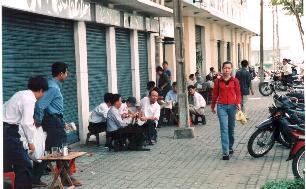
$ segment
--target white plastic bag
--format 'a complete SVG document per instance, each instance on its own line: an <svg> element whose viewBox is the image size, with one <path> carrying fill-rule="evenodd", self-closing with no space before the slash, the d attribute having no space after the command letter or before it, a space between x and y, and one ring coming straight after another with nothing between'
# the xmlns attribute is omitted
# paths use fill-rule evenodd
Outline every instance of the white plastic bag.
<svg viewBox="0 0 306 189"><path fill-rule="evenodd" d="M45 146L46 134L43 130L42 127L37 127L34 134L34 141L35 151L29 155L32 160L37 162L41 162L41 160L36 160L44 156Z"/></svg>

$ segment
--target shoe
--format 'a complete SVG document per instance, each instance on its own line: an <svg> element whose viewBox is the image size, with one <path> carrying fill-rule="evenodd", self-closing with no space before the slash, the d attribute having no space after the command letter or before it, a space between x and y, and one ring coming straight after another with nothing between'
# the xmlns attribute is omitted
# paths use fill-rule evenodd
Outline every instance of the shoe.
<svg viewBox="0 0 306 189"><path fill-rule="evenodd" d="M79 187L77 186L82 186L81 182L78 180L74 178L71 178L71 180L74 186Z"/></svg>
<svg viewBox="0 0 306 189"><path fill-rule="evenodd" d="M229 155L225 154L226 155L223 155L222 159L225 160L229 160L230 159Z"/></svg>
<svg viewBox="0 0 306 189"><path fill-rule="evenodd" d="M229 150L229 154L231 155L235 152L232 150L233 149Z"/></svg>
<svg viewBox="0 0 306 189"><path fill-rule="evenodd" d="M49 185L47 183L40 181L36 182L33 182L32 184L32 188L39 187L46 187Z"/></svg>
<svg viewBox="0 0 306 189"><path fill-rule="evenodd" d="M154 141L153 143L152 141L147 144L149 145L154 145Z"/></svg>

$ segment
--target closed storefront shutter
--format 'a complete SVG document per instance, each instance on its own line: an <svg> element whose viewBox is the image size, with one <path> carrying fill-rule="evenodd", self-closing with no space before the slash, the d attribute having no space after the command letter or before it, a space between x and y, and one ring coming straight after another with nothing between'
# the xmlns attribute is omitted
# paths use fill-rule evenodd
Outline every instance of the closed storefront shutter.
<svg viewBox="0 0 306 189"><path fill-rule="evenodd" d="M125 99L130 96L133 96L132 89L132 80L131 61L131 57L130 36L130 32L129 30L121 29L117 29L115 30L116 42L116 56L117 76L117 81L118 93Z"/></svg>
<svg viewBox="0 0 306 189"><path fill-rule="evenodd" d="M146 83L147 83L149 79L148 72L148 57L147 38L147 33L142 32L138 32L138 40L139 58L139 66L140 84L140 94L142 95L145 93L146 89Z"/></svg>
<svg viewBox="0 0 306 189"><path fill-rule="evenodd" d="M3 24L2 28L3 36L2 35L3 43L3 99L4 101L8 100L15 92L26 89L28 78L32 76L42 75L46 77L51 77L51 66L54 62L59 61L64 62L68 65L69 69L68 79L63 84L62 92L64 99L64 118L67 123L72 122L78 124L77 88L75 55L74 42L73 22L61 19L33 14L3 8ZM75 142L78 140L78 136L77 132L68 134L68 138L69 142Z"/></svg>
<svg viewBox="0 0 306 189"><path fill-rule="evenodd" d="M87 51L88 73L88 81L89 81L88 85L89 91L89 101L90 111L102 102L104 98L104 94L109 91L108 90L107 62L106 41L106 28L101 25L87 23L86 26Z"/></svg>

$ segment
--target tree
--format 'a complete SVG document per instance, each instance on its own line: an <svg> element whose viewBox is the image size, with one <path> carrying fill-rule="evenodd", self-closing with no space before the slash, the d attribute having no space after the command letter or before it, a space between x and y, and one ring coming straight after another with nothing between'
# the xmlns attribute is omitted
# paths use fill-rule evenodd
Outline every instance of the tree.
<svg viewBox="0 0 306 189"><path fill-rule="evenodd" d="M304 35L304 31L301 22L301 16L303 16L303 0L271 0L272 5L281 5L283 6L283 10L287 11L287 14L292 15L294 15L296 19L298 28L299 30L301 40L303 48L304 50L304 40L303 42Z"/></svg>

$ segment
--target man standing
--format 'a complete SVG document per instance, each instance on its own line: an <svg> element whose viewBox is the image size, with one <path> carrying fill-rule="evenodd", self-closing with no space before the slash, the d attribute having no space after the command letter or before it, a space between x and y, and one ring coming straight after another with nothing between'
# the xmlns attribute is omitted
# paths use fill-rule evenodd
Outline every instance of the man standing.
<svg viewBox="0 0 306 189"><path fill-rule="evenodd" d="M171 88L171 86L170 81L168 76L164 71L162 67L158 66L156 69L156 71L159 76L158 87L161 91L162 94L161 94L165 99L165 97L167 93Z"/></svg>
<svg viewBox="0 0 306 189"><path fill-rule="evenodd" d="M172 76L171 72L168 67L168 62L167 61L163 61L162 65L164 72L168 77L170 81L170 84L172 80Z"/></svg>
<svg viewBox="0 0 306 189"><path fill-rule="evenodd" d="M242 60L241 63L242 68L238 71L237 72L235 77L239 80L240 86L241 96L242 100L241 107L242 111L246 116L246 108L248 96L250 93L250 91L253 96L254 94L252 87L252 82L251 84L252 77L247 68L249 64L247 60Z"/></svg>
<svg viewBox="0 0 306 189"><path fill-rule="evenodd" d="M151 90L149 94L149 97L144 97L143 100L142 98L140 103L141 109L141 113L142 111L143 116L140 117L140 120L145 122L143 125L146 131L146 138L147 142L149 145L153 145L157 140L157 133L156 129L160 115L160 106L157 102L158 98L158 90L155 88Z"/></svg>
<svg viewBox="0 0 306 189"><path fill-rule="evenodd" d="M62 147L62 144L67 142L67 138L64 127L65 127L65 123L63 119L64 106L62 92L61 94L62 84L68 77L68 67L65 63L61 62L55 62L52 66L52 78L48 79L48 84L49 88L46 92L43 98L42 98L36 103L35 112L35 120L37 125L42 125L43 129L47 132L46 145L46 150L50 151L52 147ZM39 180L46 165L42 163L41 168L39 172L34 173L36 179ZM76 186L80 186L81 184L79 181L71 177L72 182Z"/></svg>
<svg viewBox="0 0 306 189"><path fill-rule="evenodd" d="M35 127L33 118L35 105L36 101L42 97L44 93L48 88L48 84L46 80L42 77L38 76L29 79L28 84L28 90L20 91L14 94L3 106L3 134L4 138L3 142L4 152L4 171L8 171L12 168L16 176L14 186L15 184L15 189L32 189L32 165L27 152L23 147L18 131L20 125L23 130L28 143L29 151L33 153L35 151L34 140L34 135Z"/></svg>

